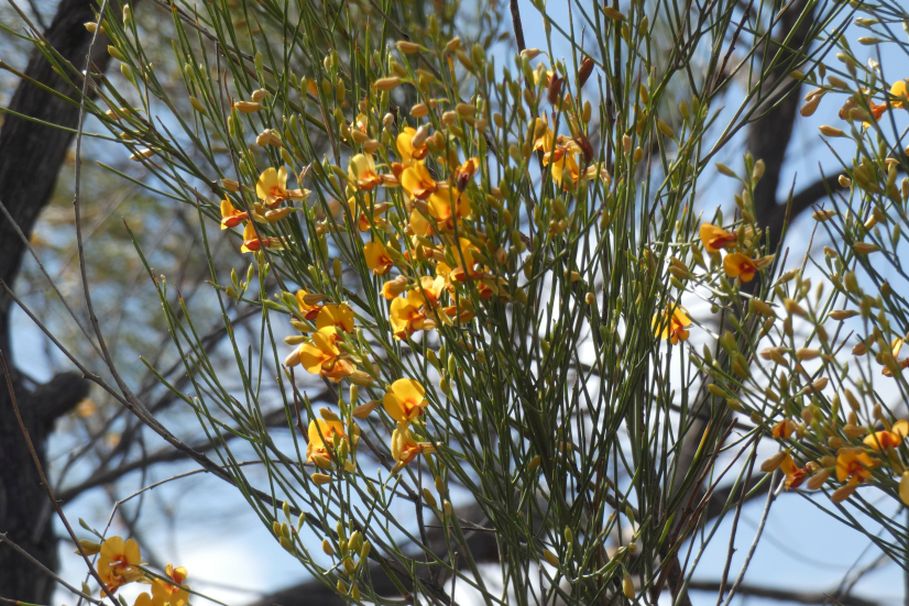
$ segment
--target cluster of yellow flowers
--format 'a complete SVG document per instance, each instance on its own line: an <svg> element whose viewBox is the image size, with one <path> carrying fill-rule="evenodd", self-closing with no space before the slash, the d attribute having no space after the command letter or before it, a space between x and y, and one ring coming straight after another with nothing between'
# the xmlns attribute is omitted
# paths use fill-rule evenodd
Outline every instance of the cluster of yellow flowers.
<svg viewBox="0 0 909 606"><path fill-rule="evenodd" d="M315 227L319 237L339 231L345 244L358 233L360 259L351 261L372 274L387 305L388 328L395 339L409 343L417 333L463 326L474 320L477 305L521 295L510 292L505 272L509 251L494 242L477 211L493 207L496 220L512 215L499 204L505 195L496 186L474 184L476 175L484 176L481 145L474 147L463 135L464 125L483 129L482 99L473 104L456 102L446 111L446 99L433 97L417 86L424 99L409 110L413 124L398 124L399 118L389 113L377 119L369 110L377 105L363 98L352 121L338 119L342 138L352 148L346 167L326 166L336 190L321 210ZM295 349L283 360L287 368L299 367L332 383L350 382L352 398L336 413L323 407L307 427L307 461L322 470L354 470L360 431L354 419L363 419L379 406L378 399L358 406L354 394L378 380L379 372L356 324L360 311L343 300L302 289L282 297L292 314L291 325L298 332L284 340ZM593 162L593 150L580 125L589 122L592 109L587 102L582 118L572 95L564 90L566 79L540 65L532 70L532 80L558 112L541 117L535 106L522 150L535 155L557 188L569 193L588 180L610 181L603 164ZM310 212L293 204L305 201L311 192L302 188L305 172L296 178L297 189L288 189L288 170L283 166L266 168L259 176L255 187L256 201L249 207L237 181L221 180L226 194L220 205L222 230L244 225L241 252L285 249L293 244L286 239L262 233L297 210ZM432 452L433 444L417 438L426 429L421 416L429 404L423 384L406 376L388 384L380 403L394 424L390 447L396 466L405 465L421 453ZM373 92L382 96L402 82L401 76L390 76L373 82ZM266 128L256 144L283 147L279 132ZM564 231L571 221L564 212L548 223L550 236ZM581 87L590 75L594 62L586 58L577 77ZM508 237L523 246L530 240L520 230L508 227ZM244 113L254 113L262 107L254 97L252 102L234 107ZM368 318L369 329L382 328L382 318ZM330 476L317 471L312 477L318 482L330 482ZM558 124L567 124L572 136L558 133ZM457 41L452 41L445 53L457 51ZM342 269L336 259L335 275L340 279Z"/></svg>
<svg viewBox="0 0 909 606"><path fill-rule="evenodd" d="M728 278L745 283L750 283L762 269L771 263L773 256L751 257L748 252L739 249L740 239L737 233L711 223L705 223L700 226L699 237L703 249L710 255L718 255L725 250L722 263L724 273ZM686 310L678 303L668 304L661 313L655 314L652 323L654 332L659 338L670 341L672 345L689 339L691 320ZM683 269L684 273L688 273L687 267Z"/></svg>
<svg viewBox="0 0 909 606"><path fill-rule="evenodd" d="M396 424L391 437L390 451L396 464L394 472L408 464L419 454L433 452L434 448L431 442L417 441L412 432L412 423L420 423L422 414L429 404L423 385L417 380L410 378L401 378L392 383L386 391L382 401L383 408ZM344 422L328 409L324 408L320 410L321 418L310 421L307 432L307 461L322 469L333 469L337 463L346 471L351 471L355 468L353 457L360 435L359 427L353 421L346 427ZM352 416L364 419L379 404L373 401L353 409ZM317 472L312 478L318 483L329 482L331 477Z"/></svg>
<svg viewBox="0 0 909 606"><path fill-rule="evenodd" d="M744 284L752 281L760 269L768 265L772 260L772 255L754 259L744 252L734 250L723 255L723 269L727 277L740 280ZM719 254L721 250L734 248L739 240L737 234L710 223L701 224L699 235L702 246L711 255Z"/></svg>
<svg viewBox="0 0 909 606"><path fill-rule="evenodd" d="M347 165L346 204L335 203L332 211L337 215L321 222L322 233L336 229L366 234L361 250L364 266L377 277L385 277L380 291L388 303L388 319L393 337L407 341L417 332L468 322L474 318L474 301L507 296L503 279L490 269L486 234L473 228L471 195L486 195L471 189L471 182L481 165L477 157L461 158L442 130L431 134L431 125L401 127L384 164L376 166L376 140L369 137L367 116L360 113L348 127L348 138L363 149L350 157ZM332 382L348 381L358 387L371 386L378 372L368 361L357 334L355 312L346 302L328 302L326 296L300 289L294 295L295 307L291 325L300 333L284 339L296 348L283 360L286 367L302 366L306 371ZM254 226L279 221L294 211L293 200L305 200L310 192L302 189L288 189L286 168L267 168L259 177L256 187L258 202L248 211L238 210L227 197L221 203L222 229L244 224L243 253L289 246L282 238L264 237ZM308 426L307 461L323 469L353 469L359 430L352 418L364 418L378 405L375 401L343 412L340 416L325 408ZM418 454L432 450L432 443L416 440L413 429L427 403L424 387L414 379L400 378L390 385L381 403L396 425L391 437L391 452L397 464L406 464ZM572 172L578 150L560 138L555 138L545 125L541 127L534 147L544 152L556 182L562 182L567 169L572 183L582 177ZM386 201L377 200L381 190L390 190ZM330 477L316 472L316 481L328 481ZM461 107L462 117L470 113Z"/></svg>
<svg viewBox="0 0 909 606"><path fill-rule="evenodd" d="M187 572L184 567L174 567L171 563L166 566L163 575L151 574L143 565L139 546L136 540L131 538L126 540L119 536L111 536L100 543L84 540L79 542L80 551L87 555L98 554L96 569L98 576L103 583L102 594L113 595L121 586L135 582L151 584L150 591L139 594L133 606L186 606L189 602L189 591L186 585Z"/></svg>
<svg viewBox="0 0 909 606"><path fill-rule="evenodd" d="M785 488L790 489L798 488L807 479L806 486L812 490L821 488L833 474L841 485L830 496L835 503L849 498L859 485L873 479L872 473L875 468L887 469L901 477L898 492L901 500L909 505L909 473L899 451L902 441L909 433L909 421L901 419L891 423L883 418L878 419L885 429L874 430L859 424L856 411L850 412L846 423L826 422L816 418L812 407L805 407L801 419L785 418L772 425L771 434L784 445L783 449L762 463L761 469L767 473L779 469L785 476ZM805 446L821 454L802 464L798 462L792 447L801 440ZM856 400L847 389L847 398L851 403Z"/></svg>
<svg viewBox="0 0 909 606"><path fill-rule="evenodd" d="M833 502L840 502L850 497L862 484L875 483L890 492L898 477L897 493L903 503L909 506L909 468L901 446L909 431L909 422L882 411L880 404L867 411L851 389L844 388L841 394L833 395L830 412L825 413L812 400L797 414L768 423L770 435L781 443L782 449L761 464L765 472L780 470L785 476L785 488L794 489L803 485L812 490L822 488L832 477L840 485L830 494ZM801 112L805 117L813 114L825 94L833 90L851 92L838 112L841 119L851 122L862 122L863 132L890 110L909 107L909 80L900 80L893 83L882 102L874 101L867 86L853 90L845 81L831 76L829 85L809 91ZM898 338L888 344L876 327L873 334L854 347L852 353L857 356L871 355L881 367L882 375L893 376L909 366L909 359L899 360L898 355L904 339ZM850 176L840 175L839 182L844 187L857 186L866 192L877 193L885 192L892 201L901 197L894 185L896 173L889 160L885 161L887 185L883 187L871 169L871 160L866 158L856 163ZM779 365L800 368L802 361L820 359L827 364L827 356L820 350L809 348L792 349L781 347L769 347L760 352L762 357ZM854 294L859 292L854 272L849 272L841 282L844 291ZM827 317L839 321L859 315L860 311L834 310ZM701 238L716 238L723 243L723 234L712 226L701 227ZM878 247L857 241L852 248L858 255L874 252ZM807 388L811 394L818 394L829 382L822 376ZM823 126L819 129L826 136L846 136L842 130L832 126ZM874 214L862 225L866 231L885 218L881 215ZM834 211L820 210L814 213L815 220L826 221L834 215ZM844 417L840 410L843 398L848 405ZM818 330L824 340L826 332L819 325ZM901 199L906 200L906 183ZM795 304L791 301L786 301L790 309ZM861 296L865 303L871 299Z"/></svg>
<svg viewBox="0 0 909 606"><path fill-rule="evenodd" d="M254 224L275 223L286 217L294 211L294 207L285 205L292 200L305 200L310 192L304 189L287 189L287 172L285 167L269 168L262 172L256 184L257 202L247 211L242 211L236 208L229 197L222 198L220 205L222 230L244 225L241 252L254 252L264 248L279 249L285 244L281 238L260 236ZM228 191L238 192L240 187L237 182L221 182Z"/></svg>

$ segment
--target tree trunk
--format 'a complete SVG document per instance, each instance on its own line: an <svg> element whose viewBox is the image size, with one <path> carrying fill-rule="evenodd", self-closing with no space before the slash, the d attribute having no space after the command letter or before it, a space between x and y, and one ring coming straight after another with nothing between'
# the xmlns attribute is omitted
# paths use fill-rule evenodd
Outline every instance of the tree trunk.
<svg viewBox="0 0 909 606"><path fill-rule="evenodd" d="M19 229L28 237L40 212L50 200L55 182L73 137L70 132L17 117L13 113L22 114L69 129L77 127L79 106L48 92L35 83L77 99L81 91L81 79L78 72L84 65L91 39L83 24L96 18L92 0L62 0L45 35L46 42L77 68L68 80L56 74L37 48L32 54L23 79L13 96L0 133L0 200ZM46 489L41 483L14 412L12 397L4 380L0 380L0 533L54 572L58 564L53 512ZM28 389L13 370L14 397L32 442L43 465L46 441L56 419L87 395L88 385L84 379L72 373L60 375L36 389ZM50 603L55 585L53 579L7 544L0 542L0 597L40 603ZM26 250L16 229L5 217L0 216L0 281L12 288ZM10 325L11 299L0 290L0 351L8 362L12 360ZM106 41L100 38L94 47L92 72L103 71L107 64Z"/></svg>

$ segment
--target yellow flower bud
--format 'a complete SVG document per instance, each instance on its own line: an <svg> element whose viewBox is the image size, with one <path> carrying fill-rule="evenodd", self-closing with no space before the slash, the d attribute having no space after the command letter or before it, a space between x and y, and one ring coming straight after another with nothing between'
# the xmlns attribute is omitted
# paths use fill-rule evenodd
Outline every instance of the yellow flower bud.
<svg viewBox="0 0 909 606"><path fill-rule="evenodd" d="M238 101L233 104L234 109L242 113L254 113L260 110L262 107L261 103L250 101Z"/></svg>
<svg viewBox="0 0 909 606"><path fill-rule="evenodd" d="M635 597L636 593L635 585L633 579L629 573L626 570L623 574L623 579L622 583L623 591L624 596L629 599L633 599Z"/></svg>
<svg viewBox="0 0 909 606"><path fill-rule="evenodd" d="M391 76L378 79L373 83L373 88L378 91L389 91L393 89L398 86L401 82L401 78L396 76Z"/></svg>
<svg viewBox="0 0 909 606"><path fill-rule="evenodd" d="M845 133L841 129L828 125L822 125L818 128L822 135L830 137L844 137Z"/></svg>
<svg viewBox="0 0 909 606"><path fill-rule="evenodd" d="M317 485L323 485L331 482L332 479L330 475L318 472L316 472L310 475L312 481Z"/></svg>
<svg viewBox="0 0 909 606"><path fill-rule="evenodd" d="M909 506L909 471L904 471L901 477L899 485L899 497L903 504Z"/></svg>
<svg viewBox="0 0 909 606"><path fill-rule="evenodd" d="M396 48L403 54L413 54L419 52L423 50L422 46L416 43L406 40L400 40L395 43Z"/></svg>

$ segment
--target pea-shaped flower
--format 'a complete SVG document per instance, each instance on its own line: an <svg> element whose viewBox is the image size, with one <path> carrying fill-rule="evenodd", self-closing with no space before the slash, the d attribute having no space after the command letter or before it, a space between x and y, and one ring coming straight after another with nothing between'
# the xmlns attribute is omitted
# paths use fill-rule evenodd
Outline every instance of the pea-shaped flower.
<svg viewBox="0 0 909 606"><path fill-rule="evenodd" d="M407 422L417 418L428 405L428 401L425 397L425 390L418 380L406 378L395 380L383 398L383 405L386 412L397 422Z"/></svg>

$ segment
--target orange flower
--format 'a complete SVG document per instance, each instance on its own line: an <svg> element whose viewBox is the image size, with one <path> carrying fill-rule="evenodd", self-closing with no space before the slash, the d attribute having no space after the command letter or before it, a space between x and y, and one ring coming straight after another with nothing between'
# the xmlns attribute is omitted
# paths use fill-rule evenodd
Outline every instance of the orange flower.
<svg viewBox="0 0 909 606"><path fill-rule="evenodd" d="M871 115L876 122L882 117L884 112L891 108L904 108L909 102L909 88L907 88L907 80L897 80L890 88L888 101L883 103L871 103L870 107ZM862 125L866 128L870 126L870 122L865 121Z"/></svg>
<svg viewBox="0 0 909 606"><path fill-rule="evenodd" d="M223 198L220 203L221 220L220 225L222 230L234 227L248 220L249 216L248 212L240 211L234 207L230 200L226 198Z"/></svg>
<svg viewBox="0 0 909 606"><path fill-rule="evenodd" d="M534 123L534 133L533 150L537 151L548 152L552 150L555 138L554 134L549 127L545 117L537 117Z"/></svg>
<svg viewBox="0 0 909 606"><path fill-rule="evenodd" d="M780 462L779 469L785 474L786 478L784 485L787 490L797 488L804 480L808 473L808 469L804 467L799 467L789 453L786 453Z"/></svg>
<svg viewBox="0 0 909 606"><path fill-rule="evenodd" d="M296 292L295 297L297 301L298 309L305 319L312 320L316 319L322 307L319 303L323 300L324 296L317 294L313 294L301 289Z"/></svg>
<svg viewBox="0 0 909 606"><path fill-rule="evenodd" d="M394 264L384 244L378 241L372 241L364 245L363 251L367 265L372 272L377 275L383 275L389 271Z"/></svg>
<svg viewBox="0 0 909 606"><path fill-rule="evenodd" d="M715 253L724 248L727 248L735 244L737 240L736 234L713 224L707 223L701 225L699 232L699 236L703 246L710 253Z"/></svg>
<svg viewBox="0 0 909 606"><path fill-rule="evenodd" d="M316 317L316 326L317 330L327 327L334 327L345 332L353 332L354 328L354 317L353 310L347 305L342 303L340 304L329 304L322 307L319 311Z"/></svg>
<svg viewBox="0 0 909 606"><path fill-rule="evenodd" d="M382 287L382 294L385 299L390 301L393 300L406 290L408 285L407 279L403 276L398 276L385 282Z"/></svg>
<svg viewBox="0 0 909 606"><path fill-rule="evenodd" d="M103 591L108 594L113 594L120 586L143 578L144 574L139 567L141 561L140 548L135 539L129 539L125 541L119 536L112 536L102 542L100 549L100 554L96 565L98 574L104 585Z"/></svg>
<svg viewBox="0 0 909 606"><path fill-rule="evenodd" d="M347 440L343 424L340 420L319 418L311 421L308 426L307 436L308 440L307 447L307 462L312 463L322 468L331 468L331 457L336 445L340 445L341 441Z"/></svg>
<svg viewBox="0 0 909 606"><path fill-rule="evenodd" d="M367 232L374 227L380 230L388 223L382 216L390 206L389 202L374 204L370 194L361 194L361 196L351 196L348 200L348 204L350 211L352 217L356 219L358 229L362 232Z"/></svg>
<svg viewBox="0 0 909 606"><path fill-rule="evenodd" d="M426 145L426 138L425 133L414 142L415 137L417 130L411 127L405 127L398 135L396 139L396 146L402 163L406 166L415 161L423 160L429 151Z"/></svg>
<svg viewBox="0 0 909 606"><path fill-rule="evenodd" d="M408 422L420 416L429 403L425 396L425 388L415 379L404 378L394 381L383 398L383 406L386 412L397 422Z"/></svg>
<svg viewBox="0 0 909 606"><path fill-rule="evenodd" d="M375 164L371 155L361 153L355 155L350 159L348 167L348 177L355 187L359 190L367 191L373 189L382 182L382 178L376 171Z"/></svg>
<svg viewBox="0 0 909 606"><path fill-rule="evenodd" d="M401 186L408 194L414 198L424 200L436 191L439 186L431 175L423 162L415 162L403 170L400 176L400 182Z"/></svg>
<svg viewBox="0 0 909 606"><path fill-rule="evenodd" d="M443 184L430 197L428 203L428 211L441 230L446 231L454 228L454 222L471 216L471 207L468 197L450 188L447 184Z"/></svg>
<svg viewBox="0 0 909 606"><path fill-rule="evenodd" d="M841 482L848 480L852 483L860 483L871 477L871 470L878 465L878 461L869 456L863 449L851 447L842 447L837 451L836 466L837 479Z"/></svg>
<svg viewBox="0 0 909 606"><path fill-rule="evenodd" d="M727 276L731 278L739 278L744 284L752 281L757 273L758 267L756 261L741 253L735 252L727 254L724 258L723 263L724 270Z"/></svg>
<svg viewBox="0 0 909 606"><path fill-rule="evenodd" d="M544 154L542 162L544 166L551 164L551 174L554 182L563 187L572 186L577 183L580 177L580 169L578 163L578 158L581 152L581 147L573 140L559 135L556 146L551 151ZM567 176L569 183L564 182Z"/></svg>
<svg viewBox="0 0 909 606"><path fill-rule="evenodd" d="M283 247L284 243L282 239L278 237L260 237L257 233L252 222L248 222L245 226L243 236L243 242L241 246L241 252L245 253L258 251L264 248L279 249Z"/></svg>
<svg viewBox="0 0 909 606"><path fill-rule="evenodd" d="M873 450L878 451L886 449L898 447L902 443L903 436L893 431L881 430L872 433L865 437L863 441L864 445Z"/></svg>
<svg viewBox="0 0 909 606"><path fill-rule="evenodd" d="M438 305L441 296L446 286L447 282L443 276L422 276L420 279L420 284L418 292L423 299L426 306L432 308Z"/></svg>
<svg viewBox="0 0 909 606"><path fill-rule="evenodd" d="M313 333L309 341L300 345L285 361L285 365L290 366L300 363L308 372L319 375L336 382L354 373L356 369L351 363L343 358L340 349L337 345L338 337L336 326L326 326Z"/></svg>
<svg viewBox="0 0 909 606"><path fill-rule="evenodd" d="M455 266L449 269L442 263L437 264L437 273L447 277L454 282L461 282L473 277L477 277L481 274L477 271L477 263L476 256L480 251L468 238L459 237L456 246L449 247L449 254L452 258Z"/></svg>
<svg viewBox="0 0 909 606"><path fill-rule="evenodd" d="M391 453L398 466L403 466L408 464L417 456L422 453L433 452L434 448L432 444L428 442L418 442L414 439L407 422L402 423L398 423L391 437Z"/></svg>
<svg viewBox="0 0 909 606"><path fill-rule="evenodd" d="M465 190L469 181L475 173L479 165L479 159L475 157L472 157L465 160L458 168L455 175L455 182L457 190L461 192Z"/></svg>
<svg viewBox="0 0 909 606"><path fill-rule="evenodd" d="M673 346L680 341L688 340L689 332L686 328L692 323L686 312L681 306L674 304L667 307L663 313L655 315L653 319L652 325L656 334L662 339L668 339Z"/></svg>
<svg viewBox="0 0 909 606"><path fill-rule="evenodd" d="M417 331L432 327L432 322L427 317L423 309L424 299L416 290L409 290L406 297L395 297L391 304L389 313L393 334L400 339L406 338Z"/></svg>
<svg viewBox="0 0 909 606"><path fill-rule="evenodd" d="M152 578L151 594L146 592L139 595L134 603L134 606L186 606L189 601L189 593L184 584L188 573L184 567L175 567L169 563L165 568L165 574L169 580L162 578Z"/></svg>
<svg viewBox="0 0 909 606"><path fill-rule="evenodd" d="M787 439L797 428L797 424L792 420L787 418L780 421L773 426L771 433L774 438L781 439Z"/></svg>
<svg viewBox="0 0 909 606"><path fill-rule="evenodd" d="M257 181L256 188L257 195L267 206L272 207L287 199L304 199L309 193L307 190L301 189L288 190L286 186L287 178L287 169L283 166L277 169L270 167L263 171L260 175Z"/></svg>

